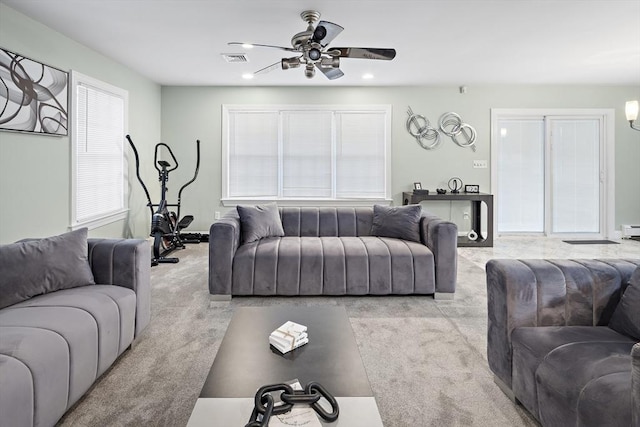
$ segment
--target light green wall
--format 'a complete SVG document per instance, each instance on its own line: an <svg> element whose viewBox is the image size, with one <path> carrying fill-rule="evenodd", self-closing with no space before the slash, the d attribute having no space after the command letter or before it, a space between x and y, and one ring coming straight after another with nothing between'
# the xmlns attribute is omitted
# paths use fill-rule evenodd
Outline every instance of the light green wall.
<svg viewBox="0 0 640 427"><path fill-rule="evenodd" d="M68 230L70 219L70 138L14 133L1 131L0 139L0 243L8 243L21 238L54 235ZM27 17L0 3L0 46L4 48L66 71L75 70L129 91L129 131L139 146L140 151L148 151L160 138L160 116L161 94L160 86L119 64ZM149 213L144 206L147 202L134 192L131 202L131 219L126 223L122 221L90 231L91 237L119 237L131 235L143 238L148 232ZM152 178L150 169L143 172Z"/></svg>
<svg viewBox="0 0 640 427"><path fill-rule="evenodd" d="M427 189L445 188L449 177L458 176L466 183L479 184L482 192L490 189L490 169L473 169L472 164L474 159L490 161L490 108L586 108L615 109L616 228L625 223L640 224L640 133L630 129L624 115L624 101L640 98L640 87L623 86L498 86L469 87L466 94L460 94L458 87L180 87L162 87L162 140L173 146L177 157L185 160L181 163L182 175L177 174L173 179L175 190L192 173L194 142L197 137L201 140L203 157L200 177L183 195L183 212L193 214L195 219L192 230L206 230L213 221L215 211L224 212L227 208L221 207L221 105L227 104L391 104L393 113L392 126L392 193L395 204L400 204L402 191L411 191L413 182L418 181ZM435 123L444 112L454 111L461 115L462 119L476 128L478 135L476 152L458 147L447 136L438 150L423 150L405 130L408 105L416 113L424 115ZM461 211L454 208L452 218L464 228ZM449 215L449 206L433 206L438 214Z"/></svg>

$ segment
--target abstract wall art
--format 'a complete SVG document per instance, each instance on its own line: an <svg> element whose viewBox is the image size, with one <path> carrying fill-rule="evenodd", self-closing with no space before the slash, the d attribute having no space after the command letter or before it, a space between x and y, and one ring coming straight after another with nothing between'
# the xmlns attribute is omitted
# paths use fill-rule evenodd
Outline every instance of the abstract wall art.
<svg viewBox="0 0 640 427"><path fill-rule="evenodd" d="M50 135L68 135L68 73L41 63L10 51L0 48L0 130L4 130L36 133Z"/></svg>

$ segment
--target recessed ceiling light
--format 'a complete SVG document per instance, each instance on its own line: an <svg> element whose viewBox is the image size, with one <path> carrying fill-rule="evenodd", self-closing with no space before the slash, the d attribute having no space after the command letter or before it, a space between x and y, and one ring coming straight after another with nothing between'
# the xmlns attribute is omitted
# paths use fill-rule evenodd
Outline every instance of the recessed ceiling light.
<svg viewBox="0 0 640 427"><path fill-rule="evenodd" d="M367 73L363 74L362 78L365 79L373 79L374 77L374 75L370 73Z"/></svg>
<svg viewBox="0 0 640 427"><path fill-rule="evenodd" d="M246 49L252 49L254 46L251 44L245 43L241 45L243 46L242 47Z"/></svg>
<svg viewBox="0 0 640 427"><path fill-rule="evenodd" d="M242 76L243 79L245 79L249 80L254 78L254 74L252 73L244 73Z"/></svg>

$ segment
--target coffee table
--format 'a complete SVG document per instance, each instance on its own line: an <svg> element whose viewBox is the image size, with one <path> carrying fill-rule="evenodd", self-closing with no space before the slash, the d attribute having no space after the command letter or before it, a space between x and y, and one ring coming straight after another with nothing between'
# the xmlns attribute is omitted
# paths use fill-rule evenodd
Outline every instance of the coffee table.
<svg viewBox="0 0 640 427"><path fill-rule="evenodd" d="M320 419L323 425L334 427L383 427L382 421L359 352L345 308L336 306L312 306L306 307L287 305L266 307L239 307L234 313L188 423L188 427L209 426L232 427L245 425L250 417L256 390L263 385L280 383L297 378L303 386L310 381L320 382L337 399L341 413L335 423L327 423ZM305 325L308 329L310 343L283 355L268 345L268 335L288 320Z"/></svg>

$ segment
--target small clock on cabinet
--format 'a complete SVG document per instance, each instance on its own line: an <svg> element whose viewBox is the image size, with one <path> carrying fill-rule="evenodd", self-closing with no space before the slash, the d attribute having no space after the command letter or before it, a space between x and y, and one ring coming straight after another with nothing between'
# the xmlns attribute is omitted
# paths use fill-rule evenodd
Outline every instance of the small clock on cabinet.
<svg viewBox="0 0 640 427"><path fill-rule="evenodd" d="M465 193L479 193L479 185L465 185L464 188Z"/></svg>

